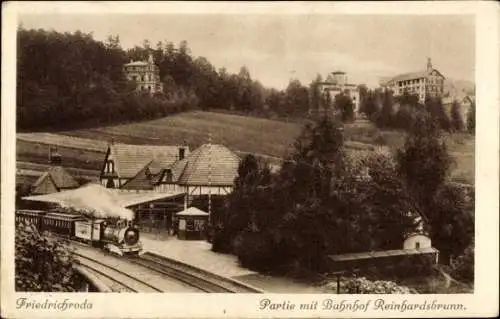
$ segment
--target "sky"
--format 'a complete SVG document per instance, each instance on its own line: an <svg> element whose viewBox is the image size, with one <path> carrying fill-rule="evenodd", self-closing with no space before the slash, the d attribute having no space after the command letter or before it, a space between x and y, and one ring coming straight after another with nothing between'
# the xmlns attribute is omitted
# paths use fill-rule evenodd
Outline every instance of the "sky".
<svg viewBox="0 0 500 319"><path fill-rule="evenodd" d="M133 14L52 14L20 15L19 20L25 28L53 29L60 32L73 32L77 30L93 34L95 40L103 40L109 35L119 35L123 49L142 44L144 39L148 39L153 46L159 41L170 41L176 44L185 39L193 56L204 56L217 68L225 67L229 72L237 73L243 65L249 69L251 77L270 87L281 89L286 87L292 77L307 85L320 73L324 79L328 73L338 70L346 72L350 83L365 84L371 87L378 85L380 78L425 69L428 56L432 59L433 66L448 78L474 81L475 47L475 23L473 15L339 15L314 14L291 15L272 15L256 14L250 15L198 14L194 15L184 14Z"/></svg>

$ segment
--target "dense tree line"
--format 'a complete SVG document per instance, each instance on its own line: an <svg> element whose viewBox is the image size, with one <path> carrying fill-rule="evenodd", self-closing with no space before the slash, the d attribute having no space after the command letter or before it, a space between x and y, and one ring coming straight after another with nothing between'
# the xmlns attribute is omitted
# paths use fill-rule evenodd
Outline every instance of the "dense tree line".
<svg viewBox="0 0 500 319"><path fill-rule="evenodd" d="M376 154L360 163L351 162L344 153L342 128L337 122L325 116L319 123L307 125L295 145L295 150L277 174L271 174L268 168L250 156L242 162L234 192L230 195L227 209L222 215L214 241L214 250L234 252L245 266L261 270L304 271L320 272L325 270L324 257L329 254L400 248L404 234L414 226L414 220L405 213L416 208L403 183L397 176L395 164L383 154ZM371 178L367 178L365 168L369 169Z"/></svg>
<svg viewBox="0 0 500 319"><path fill-rule="evenodd" d="M258 81L251 78L249 70L243 66L237 74L230 74L224 67L217 70L205 57L194 57L191 53L187 42L183 41L177 45L169 41L159 41L153 49L148 40L126 51L121 48L119 36L111 36L104 42L94 40L92 35L80 32L68 33L41 30L27 30L20 27L18 35L17 82L17 120L19 129L54 128L79 125L97 125L105 123L132 121L161 117L193 108L229 110L253 115L276 116L301 116L307 113L309 106L309 89L297 80L292 80L285 90L267 89ZM152 95L136 92L134 84L126 80L122 67L131 60L146 60L151 52L156 62L165 93Z"/></svg>
<svg viewBox="0 0 500 319"><path fill-rule="evenodd" d="M438 124L441 130L449 132L461 132L465 130L474 134L475 120L475 106L473 102L465 122L460 113L460 104L455 100L452 105L449 113L446 111L441 98L428 97L423 104L419 102L418 96L405 92L402 96L394 97L392 91L380 88L373 90L360 90L361 102L360 111L368 116L378 127L385 128L392 128L396 129L407 130L414 125L417 118L424 113L428 113L432 115L432 120Z"/></svg>
<svg viewBox="0 0 500 319"><path fill-rule="evenodd" d="M365 158L355 160L344 153L342 128L339 122L326 117L315 123L306 125L301 135L297 138L294 150L278 173L271 173L267 166L252 156L246 157L241 164L233 193L229 196L226 207L217 213L213 250L235 253L243 265L263 271L319 273L326 269L325 255L332 254L391 249L401 249L405 234L415 229L415 220L408 212L416 213L422 216L435 246L441 250L444 263L452 256L459 256L470 246L473 236L473 218L460 190L447 183L451 160L444 143L440 141L441 129L430 113L426 112L418 115L408 135L405 147L392 156L385 154L375 153Z"/></svg>

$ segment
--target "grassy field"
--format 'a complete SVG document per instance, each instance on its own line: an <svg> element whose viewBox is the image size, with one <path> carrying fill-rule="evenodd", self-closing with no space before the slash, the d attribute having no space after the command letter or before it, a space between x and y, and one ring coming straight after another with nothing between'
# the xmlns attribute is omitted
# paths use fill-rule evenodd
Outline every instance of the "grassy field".
<svg viewBox="0 0 500 319"><path fill-rule="evenodd" d="M181 144L185 141L193 149L208 141L209 132L212 137L212 143L221 143L242 154L251 153L270 158L272 163L285 155L302 129L302 122L286 122L221 113L196 111L150 121L96 128L65 131L55 133L18 133L17 138L17 161L47 163L48 151L48 144L58 146L58 151L63 155L63 166L100 171L107 143L112 140L116 142L135 144L170 145ZM404 143L404 134L396 131L382 131L365 121L359 121L345 126L346 145L350 148L355 149L384 145L392 148L401 147ZM455 180L467 183L474 183L474 138L465 134L460 134L446 137L449 148L457 164L453 167L452 175Z"/></svg>

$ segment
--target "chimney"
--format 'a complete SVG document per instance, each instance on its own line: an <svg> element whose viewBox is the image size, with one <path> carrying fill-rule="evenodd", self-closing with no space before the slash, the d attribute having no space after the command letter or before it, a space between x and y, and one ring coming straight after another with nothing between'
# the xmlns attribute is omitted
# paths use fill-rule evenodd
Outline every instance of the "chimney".
<svg viewBox="0 0 500 319"><path fill-rule="evenodd" d="M432 69L431 57L430 59L428 56L427 61L427 71L431 71Z"/></svg>
<svg viewBox="0 0 500 319"><path fill-rule="evenodd" d="M62 163L62 155L57 152L57 148L54 148L53 150L52 146L50 149L49 147L49 163L52 165L61 165Z"/></svg>

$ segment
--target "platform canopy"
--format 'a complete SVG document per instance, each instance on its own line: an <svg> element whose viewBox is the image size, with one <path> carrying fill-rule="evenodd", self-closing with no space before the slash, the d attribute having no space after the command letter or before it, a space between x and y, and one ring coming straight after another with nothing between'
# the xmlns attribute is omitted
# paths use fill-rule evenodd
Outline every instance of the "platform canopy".
<svg viewBox="0 0 500 319"><path fill-rule="evenodd" d="M157 192L153 191L141 193L135 193L125 192L115 189L106 188L98 184L89 184L77 189L48 194L23 197L22 199L32 201L45 202L78 208L81 207L92 208L106 203L110 205L124 208L157 200L174 198L185 195L183 192Z"/></svg>
<svg viewBox="0 0 500 319"><path fill-rule="evenodd" d="M190 207L176 214L176 216L199 216L197 217L204 216L208 216L209 214L195 207Z"/></svg>

